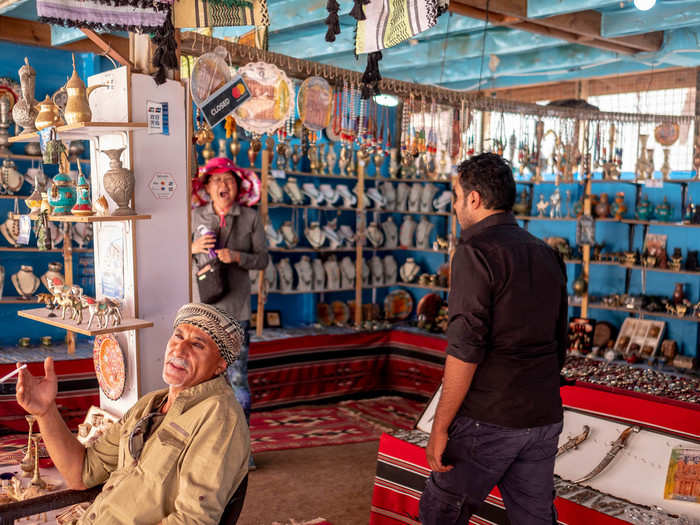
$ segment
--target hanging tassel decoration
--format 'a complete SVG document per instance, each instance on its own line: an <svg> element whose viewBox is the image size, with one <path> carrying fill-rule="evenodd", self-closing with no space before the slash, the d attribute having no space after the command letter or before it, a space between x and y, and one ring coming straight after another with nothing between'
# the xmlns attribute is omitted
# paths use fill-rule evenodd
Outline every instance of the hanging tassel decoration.
<svg viewBox="0 0 700 525"><path fill-rule="evenodd" d="M326 42L334 42L336 38L336 35L340 34L340 29L338 11L339 13L340 6L337 0L327 0L327 6L328 16L325 21L325 23L328 27L325 38Z"/></svg>
<svg viewBox="0 0 700 525"><path fill-rule="evenodd" d="M362 77L361 95L362 99L369 99L372 95L376 95L380 93L379 88L379 83L382 78L379 69L379 62L382 58L381 50L367 54L367 65Z"/></svg>
<svg viewBox="0 0 700 525"><path fill-rule="evenodd" d="M363 6L369 3L371 0L354 0L354 4L352 9L348 14L359 21L366 20L366 15L365 17Z"/></svg>
<svg viewBox="0 0 700 525"><path fill-rule="evenodd" d="M172 20L172 11L170 10L167 15L164 24L153 33L151 38L156 46L152 59L152 66L158 69L153 76L157 85L165 84L167 69L174 70L179 67L177 59L177 43L175 37L175 30Z"/></svg>

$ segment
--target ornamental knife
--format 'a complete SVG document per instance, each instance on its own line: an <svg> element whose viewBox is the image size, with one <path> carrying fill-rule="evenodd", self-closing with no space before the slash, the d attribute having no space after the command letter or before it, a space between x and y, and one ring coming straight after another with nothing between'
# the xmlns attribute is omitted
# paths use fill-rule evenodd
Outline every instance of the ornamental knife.
<svg viewBox="0 0 700 525"><path fill-rule="evenodd" d="M583 442L587 439L590 433L590 427L584 424L582 433L578 435L569 438L566 443L559 447L557 452L556 457L558 457L567 452L574 449Z"/></svg>
<svg viewBox="0 0 700 525"><path fill-rule="evenodd" d="M629 427L623 431L597 466L587 475L573 482L577 484L587 481L597 476L606 468L619 452L621 450L626 446L626 443L632 433L637 433L641 431L640 427L635 425L636 426Z"/></svg>

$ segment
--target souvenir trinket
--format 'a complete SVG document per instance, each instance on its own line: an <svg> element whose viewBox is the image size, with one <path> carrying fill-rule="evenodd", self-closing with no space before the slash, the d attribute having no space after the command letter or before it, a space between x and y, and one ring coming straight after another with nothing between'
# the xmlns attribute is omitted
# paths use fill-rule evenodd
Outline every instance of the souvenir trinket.
<svg viewBox="0 0 700 525"><path fill-rule="evenodd" d="M30 299L36 291L40 284L40 280L37 276L33 274L33 267L28 265L21 265L20 270L11 276L11 281L18 294L24 299Z"/></svg>
<svg viewBox="0 0 700 525"><path fill-rule="evenodd" d="M317 76L307 78L300 87L297 97L297 111L304 126L308 129L315 131L320 131L330 125L333 99L333 93L332 89L326 80Z"/></svg>
<svg viewBox="0 0 700 525"><path fill-rule="evenodd" d="M137 214L129 204L134 190L135 180L132 170L123 167L120 158L125 148L119 148L117 149L105 150L101 151L110 158L109 165L110 169L106 171L103 177L103 185L107 194L117 205L117 209L111 213L115 216L128 216Z"/></svg>
<svg viewBox="0 0 700 525"><path fill-rule="evenodd" d="M539 198L539 200L536 206L538 212L538 216L540 217L544 217L546 211L549 206L549 202L545 201L544 195L540 193Z"/></svg>
<svg viewBox="0 0 700 525"><path fill-rule="evenodd" d="M561 209L561 194L558 187L556 188L550 197L550 212L549 214L550 218L562 218Z"/></svg>
<svg viewBox="0 0 700 525"><path fill-rule="evenodd" d="M46 289L50 291L49 286L51 282L55 286L63 287L65 282L64 277L62 273L63 268L63 264L59 262L50 262L48 265L48 270L41 277L41 282Z"/></svg>
<svg viewBox="0 0 700 525"><path fill-rule="evenodd" d="M404 290L395 290L387 294L384 303L385 315L388 321L401 321L407 319L413 309L414 302L410 294Z"/></svg>
<svg viewBox="0 0 700 525"><path fill-rule="evenodd" d="M584 425L581 433L575 436L569 438L563 445L559 447L557 452L556 457L558 457L567 452L571 450L577 449L577 447L587 439L590 433L590 426Z"/></svg>
<svg viewBox="0 0 700 525"><path fill-rule="evenodd" d="M80 78L76 70L75 59L75 55L73 55L73 71L71 76L65 86L67 97L66 105L64 110L65 120L68 125L72 125L91 122L92 118L92 114L88 99L92 92L96 89L104 87L109 87L105 84L100 84L92 86L86 88L84 83Z"/></svg>
<svg viewBox="0 0 700 525"><path fill-rule="evenodd" d="M28 60L25 56L24 64L18 72L20 80L21 92L20 96L12 108L12 116L15 123L23 128L22 134L30 134L36 132L35 122L38 111L36 108L37 102L34 97L35 90L36 72L29 64ZM39 153L31 153L26 153L36 155Z"/></svg>
<svg viewBox="0 0 700 525"><path fill-rule="evenodd" d="M60 173L53 177L49 193L49 202L52 208L53 215L69 215L72 208L76 202L77 198L76 194L75 185L71 177L66 173Z"/></svg>
<svg viewBox="0 0 700 525"><path fill-rule="evenodd" d="M677 141L680 136L680 127L678 123L672 122L666 122L656 126L654 133L654 137L657 143L663 146L670 147Z"/></svg>
<svg viewBox="0 0 700 525"><path fill-rule="evenodd" d="M234 116L238 124L247 131L261 135L266 133L271 134L284 125L294 110L294 98L295 91L292 83L284 72L272 64L261 62L253 62L240 67L237 72L243 79L250 92L251 97L234 110Z"/></svg>
<svg viewBox="0 0 700 525"><path fill-rule="evenodd" d="M15 164L12 160L4 159L0 171L0 193L4 193L13 194L21 189L24 182L24 177L17 169Z"/></svg>
<svg viewBox="0 0 700 525"><path fill-rule="evenodd" d="M664 158L663 163L659 171L661 172L663 180L669 180L669 177L672 170L670 163L670 152L671 154L670 148L663 148L663 152Z"/></svg>
<svg viewBox="0 0 700 525"><path fill-rule="evenodd" d="M636 209L636 218L643 221L647 221L651 219L653 211L652 206L646 194L642 194Z"/></svg>
<svg viewBox="0 0 700 525"><path fill-rule="evenodd" d="M682 253L680 248L675 247L669 263L670 268L675 271L680 271L682 264L683 260Z"/></svg>
<svg viewBox="0 0 700 525"><path fill-rule="evenodd" d="M94 215L95 212L92 210L90 198L90 188L83 174L80 173L76 189L77 193L77 197L76 204L72 207L71 212L73 215L84 216Z"/></svg>
<svg viewBox="0 0 700 525"><path fill-rule="evenodd" d="M39 110L39 111L35 120L35 129L40 130L52 126L58 126L65 125L62 116L61 118L60 110L56 104L46 95L45 99L37 105Z"/></svg>
<svg viewBox="0 0 700 525"><path fill-rule="evenodd" d="M42 198L41 194L38 188L38 182L35 176L34 184L34 188L31 194L24 201L26 205L30 210L30 214L37 214L41 211Z"/></svg>
<svg viewBox="0 0 700 525"><path fill-rule="evenodd" d="M685 269L689 271L698 271L700 268L700 264L698 258L698 250L688 250L687 253L685 265ZM2 228L0 225L0 231Z"/></svg>
<svg viewBox="0 0 700 525"><path fill-rule="evenodd" d="M523 189L520 194L518 200L514 203L513 208L514 215L525 216L529 215L529 194L527 189Z"/></svg>
<svg viewBox="0 0 700 525"><path fill-rule="evenodd" d="M98 335L95 339L93 346L93 360L96 374L100 388L104 394L108 399L115 400L119 399L123 394L126 382L126 364L123 352L116 338L113 334L107 334L105 335Z"/></svg>
<svg viewBox="0 0 700 525"><path fill-rule="evenodd" d="M9 128L12 123L10 113L12 104L10 95L1 91L0 92L0 156L6 156L10 155L9 142Z"/></svg>
<svg viewBox="0 0 700 525"><path fill-rule="evenodd" d="M615 457L626 445L627 441L633 433L637 433L641 430L639 426L632 426L624 430L620 435L616 441L612 444L611 449L607 452L605 456L595 468L585 476L573 482L573 483L578 484L588 481L599 475L610 463Z"/></svg>
<svg viewBox="0 0 700 525"><path fill-rule="evenodd" d="M31 347L31 338L27 337L20 337L18 340L18 346L21 348L27 348Z"/></svg>
<svg viewBox="0 0 700 525"><path fill-rule="evenodd" d="M349 306L345 303L341 301L334 301L330 304L331 312L332 312L335 325L340 326L346 326L350 320L351 316L351 312Z"/></svg>
<svg viewBox="0 0 700 525"><path fill-rule="evenodd" d="M607 218L610 216L611 206L609 200L608 193L601 193L600 199L598 203L595 207L595 213L597 218Z"/></svg>
<svg viewBox="0 0 700 525"><path fill-rule="evenodd" d="M614 216L616 220L622 220L627 210L627 207L624 200L625 196L624 192L618 192L616 195L614 205L613 203L612 209Z"/></svg>
<svg viewBox="0 0 700 525"><path fill-rule="evenodd" d="M656 206L655 211L654 209L656 219L663 222L669 222L671 217L672 212L672 208L668 201L665 195L662 203Z"/></svg>

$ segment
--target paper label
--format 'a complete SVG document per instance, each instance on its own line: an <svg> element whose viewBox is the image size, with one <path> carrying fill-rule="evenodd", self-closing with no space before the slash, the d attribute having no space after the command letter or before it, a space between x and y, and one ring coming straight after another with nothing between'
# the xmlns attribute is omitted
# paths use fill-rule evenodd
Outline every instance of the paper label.
<svg viewBox="0 0 700 525"><path fill-rule="evenodd" d="M664 185L664 181L660 179L649 179L644 181L644 186L650 188L663 188Z"/></svg>
<svg viewBox="0 0 700 525"><path fill-rule="evenodd" d="M160 172L153 175L150 184L150 188L156 199L170 199L173 195L177 187L177 184L171 174L164 172Z"/></svg>
<svg viewBox="0 0 700 525"><path fill-rule="evenodd" d="M271 169L270 172L273 178L278 179L285 179L286 177L286 172L283 170L275 169Z"/></svg>
<svg viewBox="0 0 700 525"><path fill-rule="evenodd" d="M19 234L17 238L17 244L27 245L29 242L31 231L31 220L29 215L21 215L19 219Z"/></svg>
<svg viewBox="0 0 700 525"><path fill-rule="evenodd" d="M147 101L148 134L158 134L169 135L168 110L168 102L160 103L162 102Z"/></svg>

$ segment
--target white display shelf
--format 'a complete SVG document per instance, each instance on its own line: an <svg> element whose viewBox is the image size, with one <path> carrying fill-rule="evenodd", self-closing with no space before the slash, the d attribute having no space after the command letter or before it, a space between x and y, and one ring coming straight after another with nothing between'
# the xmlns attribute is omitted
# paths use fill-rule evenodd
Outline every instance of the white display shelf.
<svg viewBox="0 0 700 525"><path fill-rule="evenodd" d="M30 155L16 154L12 153L8 155L0 155L0 159L20 160L27 161L35 161L43 163L43 157L41 156ZM69 157L70 162L74 162L78 161L82 164L86 165L90 165L91 161L88 159L83 158L75 159Z"/></svg>
<svg viewBox="0 0 700 525"><path fill-rule="evenodd" d="M89 315L84 315L85 321L78 325L74 321L61 319L60 316L53 317L49 317L50 312L44 308L35 309L19 310L18 315L22 317L77 333L89 336L93 336L139 329L146 328L153 326L153 322L132 318L124 318L120 324L116 326L108 326L104 328L98 327L87 329ZM92 326L96 326L95 322Z"/></svg>
<svg viewBox="0 0 700 525"><path fill-rule="evenodd" d="M60 126L55 129L59 139L80 140L87 140L104 135L146 129L148 123L124 122L90 122ZM10 143L33 142L39 142L39 137L37 133L27 133L8 138Z"/></svg>
<svg viewBox="0 0 700 525"><path fill-rule="evenodd" d="M151 215L137 214L139 215L119 216L107 216L91 215L87 216L73 215L50 215L48 218L49 221L59 222L82 223L109 222L126 221L147 220L151 219Z"/></svg>

